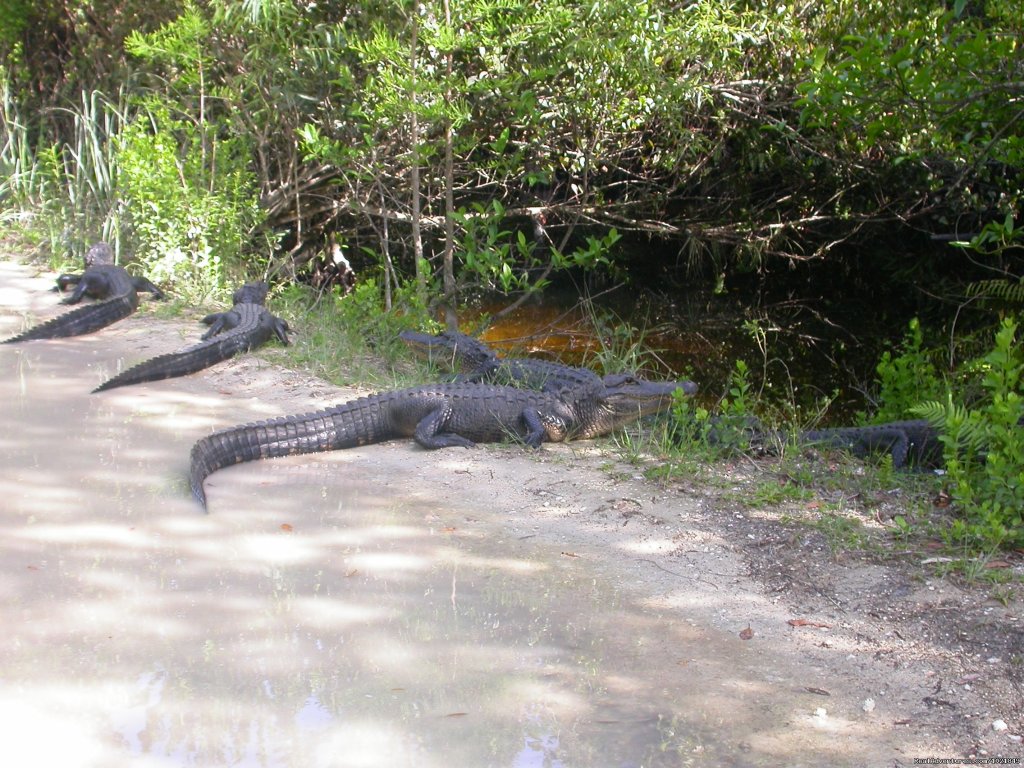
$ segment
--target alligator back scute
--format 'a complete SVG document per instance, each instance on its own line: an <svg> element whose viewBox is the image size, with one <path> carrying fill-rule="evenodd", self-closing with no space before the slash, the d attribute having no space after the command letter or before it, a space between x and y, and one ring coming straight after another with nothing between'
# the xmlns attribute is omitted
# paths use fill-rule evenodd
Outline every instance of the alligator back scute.
<svg viewBox="0 0 1024 768"><path fill-rule="evenodd" d="M422 357L434 364L440 365L450 370L471 375L478 370L497 361L497 354L483 342L465 334L450 331L434 335L408 330L399 333L399 338Z"/></svg>
<svg viewBox="0 0 1024 768"><path fill-rule="evenodd" d="M578 399L599 394L603 387L602 379L592 370L534 358L502 358L482 341L458 332L449 332L433 335L404 330L399 337L413 349L431 361L462 372L453 379L457 383L483 383L539 390L559 396Z"/></svg>
<svg viewBox="0 0 1024 768"><path fill-rule="evenodd" d="M258 281L244 284L234 291L232 298L232 302L234 305L246 303L264 305L269 292L269 286L266 282Z"/></svg>

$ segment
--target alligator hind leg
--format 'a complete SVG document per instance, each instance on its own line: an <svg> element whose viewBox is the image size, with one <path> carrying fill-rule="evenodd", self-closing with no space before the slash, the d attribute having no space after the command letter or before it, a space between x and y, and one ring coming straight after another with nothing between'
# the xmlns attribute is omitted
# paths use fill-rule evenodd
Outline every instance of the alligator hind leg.
<svg viewBox="0 0 1024 768"><path fill-rule="evenodd" d="M455 433L442 431L451 416L451 406L443 405L433 411L418 422L414 434L414 440L425 448L432 449L457 446L462 447L475 447L476 443L469 439Z"/></svg>
<svg viewBox="0 0 1024 768"><path fill-rule="evenodd" d="M279 318L274 318L273 330L278 339L285 345L289 345L290 344L287 333L289 333L290 329L286 321Z"/></svg>
<svg viewBox="0 0 1024 768"><path fill-rule="evenodd" d="M80 276L75 288L71 295L61 301L65 304L78 304L84 296L99 299L106 298L111 292L110 282L106 275L87 272Z"/></svg>
<svg viewBox="0 0 1024 768"><path fill-rule="evenodd" d="M71 285L78 285L82 279L82 274L62 274L56 279L57 285L53 290L63 293Z"/></svg>

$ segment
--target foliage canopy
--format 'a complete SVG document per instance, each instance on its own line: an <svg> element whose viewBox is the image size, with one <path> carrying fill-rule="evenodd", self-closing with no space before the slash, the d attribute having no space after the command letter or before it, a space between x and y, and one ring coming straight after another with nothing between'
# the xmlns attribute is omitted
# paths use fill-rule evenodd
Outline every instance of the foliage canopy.
<svg viewBox="0 0 1024 768"><path fill-rule="evenodd" d="M144 113L156 104L199 130L198 151L211 154L216 140L244 148L270 240L250 228L229 258L267 262L274 272L301 273L315 268L329 243L339 243L362 266L391 270L396 281L421 257L439 272L441 253L453 253L462 288L492 284L495 273L558 269L558 255L614 228L631 244L646 239L708 271L770 269L777 263L833 258L849 269L845 245L872 245L898 231L967 240L989 222L1017 212L1022 188L1022 22L1011 0L957 1L944 8L909 2L847 4L607 2L495 0L315 4L297 0L146 2L135 0L2 0L0 48L8 106L2 162L9 166L22 141L33 154L55 146L61 154L74 138L63 110L84 92L126 92L131 110ZM474 217L497 212L508 239L500 254L483 264L469 234ZM1020 276L1016 250L987 267ZM516 244L539 220L545 233L524 248ZM208 185L217 186L215 159L206 154ZM170 131L185 155L195 139ZM626 260L625 251L612 248L602 261Z"/></svg>

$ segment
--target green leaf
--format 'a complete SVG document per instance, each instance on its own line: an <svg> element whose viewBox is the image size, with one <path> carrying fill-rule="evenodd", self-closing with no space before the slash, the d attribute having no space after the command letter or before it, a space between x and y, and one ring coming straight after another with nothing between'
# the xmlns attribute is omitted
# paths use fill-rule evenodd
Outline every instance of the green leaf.
<svg viewBox="0 0 1024 768"><path fill-rule="evenodd" d="M498 154L502 154L504 151L510 136L510 131L507 126L502 132L496 141L492 142L491 145L492 149Z"/></svg>

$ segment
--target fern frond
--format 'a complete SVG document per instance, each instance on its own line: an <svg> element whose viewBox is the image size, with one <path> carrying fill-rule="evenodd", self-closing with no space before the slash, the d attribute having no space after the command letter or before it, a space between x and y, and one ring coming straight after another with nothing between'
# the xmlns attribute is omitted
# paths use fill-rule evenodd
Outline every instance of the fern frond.
<svg viewBox="0 0 1024 768"><path fill-rule="evenodd" d="M982 298L994 298L1008 303L1024 305L1024 280L1013 281L1003 278L1001 279L984 280L971 283L967 288L967 296Z"/></svg>
<svg viewBox="0 0 1024 768"><path fill-rule="evenodd" d="M983 450L989 440L990 434L989 425L986 419L976 411L969 410L965 405L953 402L951 397L946 403L931 401L920 404L911 409L914 414L929 421L931 425L951 439L953 443L961 448L977 452Z"/></svg>
<svg viewBox="0 0 1024 768"><path fill-rule="evenodd" d="M947 417L951 409L958 407L951 403L944 403L937 401L928 401L915 406L910 409L913 414L928 421L931 425L937 429L944 429L947 422Z"/></svg>

